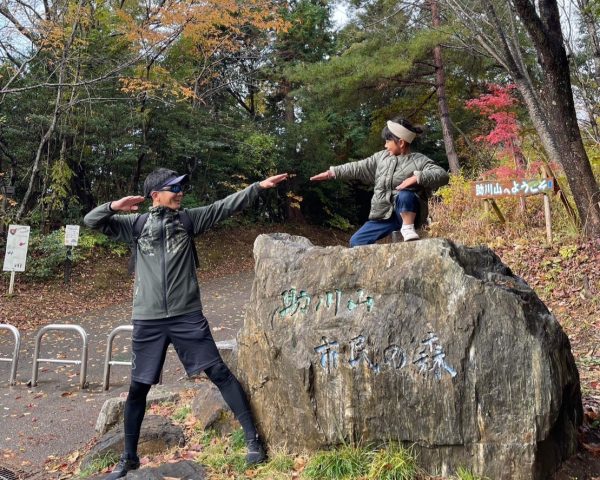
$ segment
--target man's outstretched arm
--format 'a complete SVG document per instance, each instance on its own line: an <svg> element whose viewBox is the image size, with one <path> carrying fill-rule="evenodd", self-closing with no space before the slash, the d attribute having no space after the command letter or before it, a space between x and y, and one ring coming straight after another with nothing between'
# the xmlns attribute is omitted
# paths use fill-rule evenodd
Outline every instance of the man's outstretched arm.
<svg viewBox="0 0 600 480"><path fill-rule="evenodd" d="M266 178L264 181L257 182L240 191L230 195L207 206L194 208L187 210L194 224L194 233L198 234L207 230L215 224L237 212L242 210L253 204L258 197L261 190L269 189L274 187L286 180L290 176L286 173L285 173Z"/></svg>
<svg viewBox="0 0 600 480"><path fill-rule="evenodd" d="M141 196L127 196L120 199L102 204L90 211L84 218L84 224L88 227L98 230L115 240L129 242L132 240L132 226L136 215L114 215L118 212L137 212L141 203L146 199Z"/></svg>

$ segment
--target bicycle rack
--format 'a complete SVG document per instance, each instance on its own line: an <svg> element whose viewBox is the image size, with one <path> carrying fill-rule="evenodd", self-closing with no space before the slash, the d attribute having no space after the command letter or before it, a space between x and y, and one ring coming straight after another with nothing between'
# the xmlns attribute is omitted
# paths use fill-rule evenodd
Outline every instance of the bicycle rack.
<svg viewBox="0 0 600 480"><path fill-rule="evenodd" d="M131 332L133 331L133 325L121 325L113 329L108 336L105 358L104 366L103 383L103 390L108 390L109 386L110 369L112 365L120 365L131 366L133 362L129 361L119 361L111 360L112 356L112 346L115 336L120 332L126 331Z"/></svg>
<svg viewBox="0 0 600 480"><path fill-rule="evenodd" d="M41 328L36 335L35 342L35 348L33 358L33 365L32 378L29 385L33 387L37 386L38 370L38 366L39 362L59 363L81 365L80 372L80 389L86 388L86 380L88 353L88 336L84 329L79 325L65 324L51 324ZM49 330L56 330L63 331L68 330L75 331L80 334L83 342L81 360L53 359L38 358L42 336Z"/></svg>
<svg viewBox="0 0 600 480"><path fill-rule="evenodd" d="M17 328L12 325L8 324L0 324L0 330L7 330L11 331L14 337L15 341L15 346L12 358L0 358L0 361L8 362L12 362L10 374L9 379L9 384L12 386L16 384L16 376L18 363L18 359L20 347L20 334Z"/></svg>
<svg viewBox="0 0 600 480"><path fill-rule="evenodd" d="M113 365L132 366L132 361L120 361L112 360L112 347L115 336L119 333L124 331L133 332L133 325L122 325L114 328L108 336L107 343L104 366L103 383L103 390L105 391L109 389L109 382L111 366ZM158 381L162 386L162 370Z"/></svg>

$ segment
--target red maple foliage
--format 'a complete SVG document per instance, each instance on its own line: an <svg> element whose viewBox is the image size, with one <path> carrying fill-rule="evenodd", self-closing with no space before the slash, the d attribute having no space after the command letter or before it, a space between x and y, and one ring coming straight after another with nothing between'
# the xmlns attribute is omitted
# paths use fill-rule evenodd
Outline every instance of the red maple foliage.
<svg viewBox="0 0 600 480"><path fill-rule="evenodd" d="M492 146L500 145L504 154L515 161L518 166L523 155L519 146L519 137L520 129L514 109L518 103L516 98L512 95L512 91L517 87L513 84L509 84L505 86L497 84L488 84L487 87L489 93L480 95L479 97L466 101L465 105L469 109L487 117L490 120L494 122L495 126L487 135L482 135L475 138L476 141L482 142Z"/></svg>

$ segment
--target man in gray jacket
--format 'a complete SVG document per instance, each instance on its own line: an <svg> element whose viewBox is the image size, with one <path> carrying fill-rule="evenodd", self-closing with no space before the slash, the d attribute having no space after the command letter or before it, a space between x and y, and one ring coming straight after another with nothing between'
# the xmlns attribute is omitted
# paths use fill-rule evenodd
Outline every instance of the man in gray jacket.
<svg viewBox="0 0 600 480"><path fill-rule="evenodd" d="M355 179L374 186L374 191L368 221L350 238L350 246L355 246L371 244L399 229L405 242L420 239L416 230L425 223L428 215L428 199L432 191L448 183L449 177L447 172L423 154L411 152L411 144L422 131L420 127L414 126L405 118L397 117L387 122L382 132L382 137L385 141L385 149L363 160L332 167L328 170L311 177L311 181L324 181L333 179L346 180Z"/></svg>
<svg viewBox="0 0 600 480"><path fill-rule="evenodd" d="M114 470L106 479L111 480L126 476L128 471L139 468L137 449L141 426L145 412L146 398L151 386L158 383L168 346L172 343L189 376L203 371L218 388L243 428L248 449L246 460L250 464L262 463L267 457L258 436L248 401L240 384L222 360L202 311L202 306L195 266L195 247L182 218L191 223L194 236L204 232L219 221L251 205L258 197L260 191L275 186L288 178L286 173L267 178L208 206L186 209L182 215L181 202L187 175L179 175L171 170L159 168L148 175L144 183L144 196L129 196L98 206L85 216L84 221L87 226L101 231L113 239L135 244L135 275L132 320L133 325L131 382L124 413L125 450ZM152 205L143 226L136 225L139 214L135 213L146 198L152 199ZM120 212L129 213L125 215L116 215Z"/></svg>

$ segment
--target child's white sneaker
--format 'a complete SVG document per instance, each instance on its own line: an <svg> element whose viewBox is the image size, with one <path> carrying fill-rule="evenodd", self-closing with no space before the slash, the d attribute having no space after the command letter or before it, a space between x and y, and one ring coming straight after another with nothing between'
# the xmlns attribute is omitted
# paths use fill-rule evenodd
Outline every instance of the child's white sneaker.
<svg viewBox="0 0 600 480"><path fill-rule="evenodd" d="M414 225L406 225L401 227L401 234L405 242L417 240L420 238L416 231L415 230Z"/></svg>

